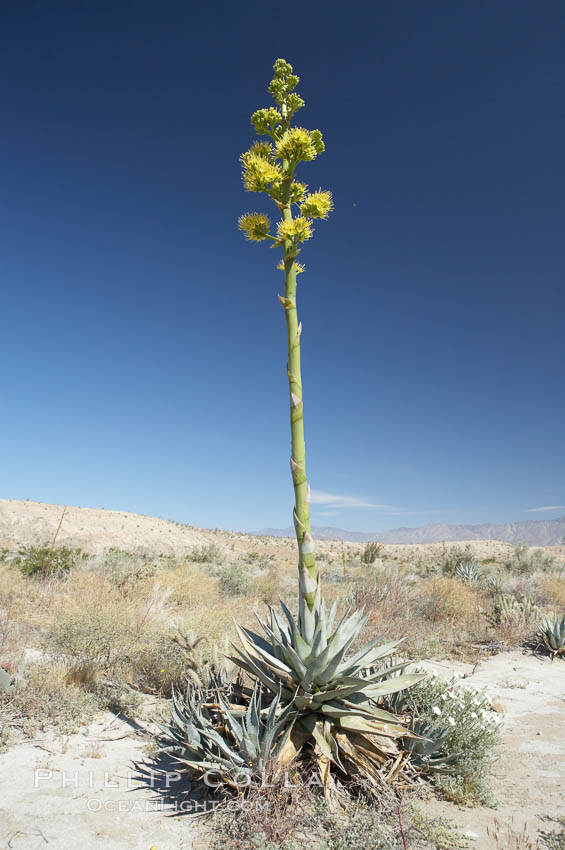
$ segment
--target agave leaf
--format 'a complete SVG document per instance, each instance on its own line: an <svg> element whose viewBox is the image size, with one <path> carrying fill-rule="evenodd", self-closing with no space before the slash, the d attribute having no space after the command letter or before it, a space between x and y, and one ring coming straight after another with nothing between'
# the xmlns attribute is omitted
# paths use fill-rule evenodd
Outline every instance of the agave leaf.
<svg viewBox="0 0 565 850"><path fill-rule="evenodd" d="M384 681L369 683L367 687L363 688L363 692L372 699L386 695L392 694L410 687L426 678L426 674L415 674L407 674L386 679Z"/></svg>
<svg viewBox="0 0 565 850"><path fill-rule="evenodd" d="M399 726L395 726L392 724L385 724L381 722L354 714L350 714L336 719L335 723L342 728L348 730L391 737L401 737L406 735L406 728Z"/></svg>
<svg viewBox="0 0 565 850"><path fill-rule="evenodd" d="M334 760L332 749L328 740L326 740L323 730L323 724L319 722L315 724L312 735L317 745L325 757L332 761Z"/></svg>
<svg viewBox="0 0 565 850"><path fill-rule="evenodd" d="M312 694L307 694L305 695L296 695L294 698L294 703L298 710L302 711L308 708L312 705Z"/></svg>
<svg viewBox="0 0 565 850"><path fill-rule="evenodd" d="M326 628L328 635L332 634L334 626L336 614L337 613L338 603L336 599L331 607L330 612L327 618Z"/></svg>
<svg viewBox="0 0 565 850"><path fill-rule="evenodd" d="M305 599L301 592L299 595L299 629L302 637L307 644L311 645L313 641L315 629L315 618L313 612L311 612Z"/></svg>
<svg viewBox="0 0 565 850"><path fill-rule="evenodd" d="M268 653L264 652L260 647L256 647L248 641L242 633L240 636L245 652L245 656L248 662L253 658L256 664L258 663L279 678L284 684L292 686L298 683L298 678L294 671L283 662Z"/></svg>
<svg viewBox="0 0 565 850"><path fill-rule="evenodd" d="M304 745L308 740L311 734L310 732L303 732L295 723L285 738L284 744L280 748L277 754L277 761L284 765L288 765L299 753Z"/></svg>
<svg viewBox="0 0 565 850"><path fill-rule="evenodd" d="M339 674L350 675L361 669L369 667L379 660L392 654L403 640L392 641L378 646L381 637L377 637L370 642L342 665L343 669L338 670Z"/></svg>
<svg viewBox="0 0 565 850"><path fill-rule="evenodd" d="M292 698L294 691L286 687L281 681L277 681L267 674L263 667L256 664L253 659L247 656L239 657L239 650L235 648L236 652L238 652L238 656L228 656L231 661L244 670L250 675L260 680L273 694L277 694L282 688L282 692L285 698Z"/></svg>
<svg viewBox="0 0 565 850"><path fill-rule="evenodd" d="M247 628L242 627L243 632L245 633L255 646L261 647L265 652L272 654L273 647L264 638Z"/></svg>
<svg viewBox="0 0 565 850"><path fill-rule="evenodd" d="M322 686L327 684L332 681L335 677L338 669L349 646L346 643L339 651L320 671L313 676L315 684ZM328 644L328 650L330 647Z"/></svg>
<svg viewBox="0 0 565 850"><path fill-rule="evenodd" d="M219 695L219 700L222 707L225 721L230 731L234 737L239 748L241 748L241 745L243 737L243 732L242 725L235 718L227 707L221 695Z"/></svg>
<svg viewBox="0 0 565 850"><path fill-rule="evenodd" d="M379 671L370 675L365 681L376 682L384 678L392 677L393 674L408 668L413 665L413 661L404 661L395 665L384 667Z"/></svg>
<svg viewBox="0 0 565 850"><path fill-rule="evenodd" d="M281 608L287 620L289 625L290 631L293 637L297 634L298 630L297 625L290 611L282 600L280 602Z"/></svg>
<svg viewBox="0 0 565 850"><path fill-rule="evenodd" d="M349 740L358 752L362 752L371 758L381 762L385 761L388 756L396 756L398 753L398 746L393 740L379 735L366 735L362 733L353 733L349 735Z"/></svg>

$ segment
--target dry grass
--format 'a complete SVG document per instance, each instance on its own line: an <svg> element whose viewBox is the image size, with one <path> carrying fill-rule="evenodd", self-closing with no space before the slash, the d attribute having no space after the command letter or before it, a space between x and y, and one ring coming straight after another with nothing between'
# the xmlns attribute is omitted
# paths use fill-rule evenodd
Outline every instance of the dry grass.
<svg viewBox="0 0 565 850"><path fill-rule="evenodd" d="M546 602L550 605L554 606L557 610L565 613L565 578L555 576L545 576L542 582L541 589Z"/></svg>
<svg viewBox="0 0 565 850"><path fill-rule="evenodd" d="M296 567L285 563L295 550L284 540L288 558L280 558L267 569L260 569L256 562L273 552L273 543L250 539L248 552L238 551L236 561L246 563L250 578L248 595L228 595L222 590L218 576L221 566L172 557L152 559L141 554L118 553L119 570L110 558L96 560L62 578L36 579L22 575L16 568L0 561L0 661L13 670L23 663L25 670L42 658L47 664L30 689L26 711L40 710L32 692L44 687L47 695L66 687L61 703L82 691L90 697L94 694L102 705L101 682L129 683L140 690L167 695L173 686L181 684L194 659L176 644L180 628L192 640L204 637L198 648L198 663L203 663L215 651L226 652L226 640L236 641L234 621L254 628L256 614L265 616L265 606L283 598L291 610L297 611ZM337 598L341 614L350 606L365 608L369 618L364 640L378 634L404 639L403 654L414 659L455 657L473 661L481 651L475 646L482 641L502 641L509 645L521 644L531 633L532 624L519 619L498 623L494 614L496 591L484 584L468 585L419 562L412 565L390 560L377 568L361 564L359 546L341 549L335 544L322 562L324 591L329 604ZM565 579L557 573L505 574L505 592L533 594L543 610L565 608ZM93 702L85 700L85 717Z"/></svg>

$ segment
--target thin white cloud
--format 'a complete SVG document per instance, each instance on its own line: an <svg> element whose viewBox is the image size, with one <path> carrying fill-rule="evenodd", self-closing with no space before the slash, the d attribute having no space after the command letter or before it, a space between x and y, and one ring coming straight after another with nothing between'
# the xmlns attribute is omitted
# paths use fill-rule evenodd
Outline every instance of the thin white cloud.
<svg viewBox="0 0 565 850"><path fill-rule="evenodd" d="M316 515L322 517L327 517L336 516L337 512L332 510L328 511L318 511Z"/></svg>
<svg viewBox="0 0 565 850"><path fill-rule="evenodd" d="M382 510L393 509L393 506L372 503L368 502L361 498L334 494L318 490L313 490L311 494L311 504L326 505L334 509L354 508L361 509L375 509Z"/></svg>
<svg viewBox="0 0 565 850"><path fill-rule="evenodd" d="M525 509L525 512L535 512L554 511L561 510L565 509L565 505L556 505L552 506L543 506L529 509Z"/></svg>

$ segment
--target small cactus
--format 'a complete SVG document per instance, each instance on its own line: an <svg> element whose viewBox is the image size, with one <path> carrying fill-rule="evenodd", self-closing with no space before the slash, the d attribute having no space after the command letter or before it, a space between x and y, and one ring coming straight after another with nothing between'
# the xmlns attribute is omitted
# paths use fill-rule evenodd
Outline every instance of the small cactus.
<svg viewBox="0 0 565 850"><path fill-rule="evenodd" d="M506 594L500 594L497 599L494 606L495 614L497 621L507 623L519 620L527 621L538 620L541 616L541 612L533 597L524 595L522 596L521 600L517 600L514 596Z"/></svg>

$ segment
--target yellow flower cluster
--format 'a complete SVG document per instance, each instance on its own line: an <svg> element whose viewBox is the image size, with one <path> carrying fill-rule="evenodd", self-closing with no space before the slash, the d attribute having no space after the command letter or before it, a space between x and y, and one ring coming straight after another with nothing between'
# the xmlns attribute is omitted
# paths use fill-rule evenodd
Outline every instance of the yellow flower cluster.
<svg viewBox="0 0 565 850"><path fill-rule="evenodd" d="M271 185L279 183L282 179L282 172L280 166L273 163L260 154L250 151L240 157L244 167L243 178L244 184L247 190L252 192L269 191Z"/></svg>
<svg viewBox="0 0 565 850"><path fill-rule="evenodd" d="M281 113L273 107L257 110L251 117L251 121L258 135L264 135L271 132L274 126L282 121Z"/></svg>
<svg viewBox="0 0 565 850"><path fill-rule="evenodd" d="M310 221L303 217L297 217L296 219L288 221L279 221L277 229L277 237L281 242L288 239L293 240L295 244L299 242L305 241L311 238L313 233L313 229Z"/></svg>
<svg viewBox="0 0 565 850"><path fill-rule="evenodd" d="M250 241L262 241L268 237L271 225L270 219L266 214L260 213L248 213L240 217L238 221L238 226L245 234L246 238Z"/></svg>
<svg viewBox="0 0 565 850"><path fill-rule="evenodd" d="M297 204L303 199L306 192L307 188L306 184L301 183L297 181L293 181L291 185L290 192L290 200L291 204Z"/></svg>
<svg viewBox="0 0 565 850"><path fill-rule="evenodd" d="M303 216L311 218L318 218L327 219L334 207L333 205L332 192L319 190L317 192L307 195L300 206L300 210Z"/></svg>
<svg viewBox="0 0 565 850"><path fill-rule="evenodd" d="M276 142L276 147L277 153L283 160L287 160L294 165L301 161L312 161L317 155L317 150L310 132L306 129L297 127L286 130L280 138Z"/></svg>

